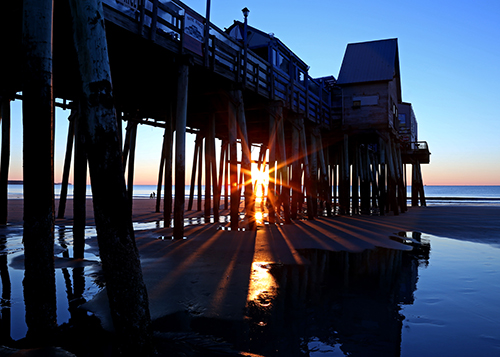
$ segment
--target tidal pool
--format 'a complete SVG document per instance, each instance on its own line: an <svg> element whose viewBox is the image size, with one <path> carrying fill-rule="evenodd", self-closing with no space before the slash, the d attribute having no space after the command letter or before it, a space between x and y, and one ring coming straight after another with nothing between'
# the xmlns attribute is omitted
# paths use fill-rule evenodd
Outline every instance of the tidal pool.
<svg viewBox="0 0 500 357"><path fill-rule="evenodd" d="M246 351L266 356L335 356L362 355L441 356L445 355L500 356L500 249L495 246L443 238L421 234L422 245L410 252L381 249L359 253L334 252L318 250L298 251L308 263L302 266L277 264L272 262L254 262L249 280L249 290L244 321L224 321L197 316L175 326L169 324L174 317L167 317L154 323L154 328L162 332L181 333L193 333L221 338L238 351ZM99 274L99 260L94 243L87 245L85 261L77 264L66 257L72 256L72 240L71 227L57 227L56 232L56 280L58 325L67 324L72 318L77 304L90 300L102 287ZM2 275L1 326L0 345L21 339L26 335L25 312L22 284L24 274L22 260L22 229L14 227L0 228L0 252ZM95 231L89 228L86 240L95 239ZM153 223L151 228L146 223L143 228L154 229L158 223ZM181 318L187 314L176 314L175 319Z"/></svg>

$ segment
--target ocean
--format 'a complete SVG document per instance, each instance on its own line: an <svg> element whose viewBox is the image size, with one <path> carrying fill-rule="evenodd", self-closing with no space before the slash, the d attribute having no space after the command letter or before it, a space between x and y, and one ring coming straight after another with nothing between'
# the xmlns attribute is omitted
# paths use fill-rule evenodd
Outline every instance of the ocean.
<svg viewBox="0 0 500 357"><path fill-rule="evenodd" d="M426 185L424 189L428 205L500 205L500 186L438 186ZM157 185L134 185L133 194L134 198L150 198L150 195L157 190ZM18 199L23 198L23 185L9 185L8 188L9 199ZM55 185L55 196L59 199L61 185ZM68 186L68 197L71 198L73 193L73 186ZM187 198L189 196L190 186L186 184L185 192ZM91 198L91 188L89 184L87 187L87 196ZM411 186L408 186L407 195L410 200L411 197ZM172 188L172 194L174 194L174 185ZM197 186L195 186L195 196L197 191ZM202 191L204 195L204 185Z"/></svg>

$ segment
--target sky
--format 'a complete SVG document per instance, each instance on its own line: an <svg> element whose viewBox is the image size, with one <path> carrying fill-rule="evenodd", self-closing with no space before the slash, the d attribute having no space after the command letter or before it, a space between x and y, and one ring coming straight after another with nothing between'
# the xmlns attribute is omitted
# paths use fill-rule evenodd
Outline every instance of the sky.
<svg viewBox="0 0 500 357"><path fill-rule="evenodd" d="M326 0L293 1L211 0L211 22L222 29L230 26L234 20L243 20L241 9L246 7L250 10L248 24L267 33L272 32L310 67L309 74L313 77L338 76L347 44L389 38L398 38L402 91L403 101L412 103L418 122L418 138L428 143L431 153L431 164L422 166L424 185L500 185L500 111L497 107L500 101L500 0L455 1L429 0L410 1L390 0L345 2ZM135 184L156 184L160 157L162 130L139 125L136 158ZM22 180L22 120L21 101L12 102L11 166L9 180ZM55 182L61 182L69 112L58 109L56 113ZM204 16L206 11L206 0L184 0L185 4ZM186 156L189 166L194 138L188 135Z"/></svg>

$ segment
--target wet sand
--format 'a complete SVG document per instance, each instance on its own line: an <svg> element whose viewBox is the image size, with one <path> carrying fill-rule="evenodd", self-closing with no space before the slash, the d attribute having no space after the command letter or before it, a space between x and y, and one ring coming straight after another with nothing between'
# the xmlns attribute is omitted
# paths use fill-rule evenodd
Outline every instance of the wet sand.
<svg viewBox="0 0 500 357"><path fill-rule="evenodd" d="M329 219L321 218L347 227L351 226L363 228L367 232L390 234L396 231L417 231L443 237L481 242L493 244L500 244L500 206L478 205L444 205L410 208L406 213L395 216L391 213L385 216L356 216L352 217L338 216ZM134 199L133 210L133 222L151 222L163 220L163 213L156 213L156 199ZM8 224L13 225L23 225L23 199L13 199L8 201ZM56 219L56 224L72 225L72 200L68 200L64 219ZM94 225L92 200L87 198L87 225ZM185 211L185 219L203 217L203 212L193 211ZM56 200L56 214L58 211L59 201ZM228 214L228 210L222 210L221 215ZM196 209L196 200L192 206Z"/></svg>
<svg viewBox="0 0 500 357"><path fill-rule="evenodd" d="M248 319L248 303L279 290L285 295L283 281L277 282L270 272L273 266L287 271L294 270L297 274L290 276L295 286L305 284L313 278L316 264L312 258L317 251L343 251L356 253L380 247L408 251L410 247L390 239L389 236L401 231L416 231L449 238L486 243L500 247L500 206L437 206L410 208L406 213L395 216L391 213L385 216L323 217L311 221L298 220L289 225L277 224L259 224L257 231L232 231L218 229L230 223L206 224L201 219L203 212L191 211L185 213L185 219L193 219L185 229L186 240L171 240L172 228L163 228L163 213L155 213L156 199L135 199L132 218L137 222L135 236L140 255L144 280L146 284L154 330L162 332L167 328L187 332L195 326L206 324L206 334L211 335L215 325L229 334L241 335ZM96 314L105 330L113 330L105 288L80 307ZM22 225L22 200L9 200L9 225ZM72 200L68 200L65 219L56 219L56 225L72 226ZM86 237L86 251L98 253L96 237ZM87 202L87 225L94 225L92 203L90 198ZM304 266L310 273L309 277L301 276ZM94 264L92 274L98 273L99 264ZM387 275L387 266L382 262L381 270Z"/></svg>
<svg viewBox="0 0 500 357"><path fill-rule="evenodd" d="M257 231L245 231L233 232L217 228L226 224L192 224L185 227L186 240L171 240L172 228L163 228L163 213L155 213L156 199L135 199L133 213L135 222L159 222L146 229L137 230L135 235L141 258L144 278L148 291L152 319L157 320L186 311L193 316L238 321L244 320L244 311L251 288L251 275L254 263L304 265L309 263L299 251L305 249L358 252L377 247L405 250L412 248L390 239L389 236L401 231L417 231L443 237L487 243L500 246L500 207L482 206L435 206L410 208L406 213L395 216L391 214L384 216L322 217L312 221L298 220L289 225L259 224ZM99 316L105 328L112 329L105 292L101 292L83 306ZM10 200L9 205L9 223L22 225L22 200ZM69 199L65 219L57 219L55 224L70 225L72 216L71 201ZM195 223L204 213L192 211L185 214L185 218L192 218ZM87 200L88 224L93 225L91 200ZM95 237L86 240L89 249L96 249L97 243Z"/></svg>

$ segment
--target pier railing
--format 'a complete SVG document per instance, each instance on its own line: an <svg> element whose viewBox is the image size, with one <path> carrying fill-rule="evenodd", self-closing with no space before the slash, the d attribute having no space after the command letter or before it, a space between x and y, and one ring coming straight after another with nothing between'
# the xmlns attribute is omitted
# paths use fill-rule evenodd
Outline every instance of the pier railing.
<svg viewBox="0 0 500 357"><path fill-rule="evenodd" d="M426 141L419 141L415 142L410 142L404 143L402 150L402 155L403 163L414 163L417 159L419 163L426 164L430 163L430 151L428 145Z"/></svg>
<svg viewBox="0 0 500 357"><path fill-rule="evenodd" d="M161 2L157 0L104 0L106 20L152 41L176 54L189 53L193 55L196 64L207 66L214 72L237 83L243 83L247 90L253 91L266 98L273 100L281 100L287 108L295 112L304 114L307 119L323 126L330 127L331 119L331 96L329 91L319 82L307 75L301 80L295 80L288 74L273 66L250 50L247 50L246 62L244 61L245 49L242 43L233 38L210 22L208 26L208 38L207 35L207 20L179 0L174 0Z"/></svg>

